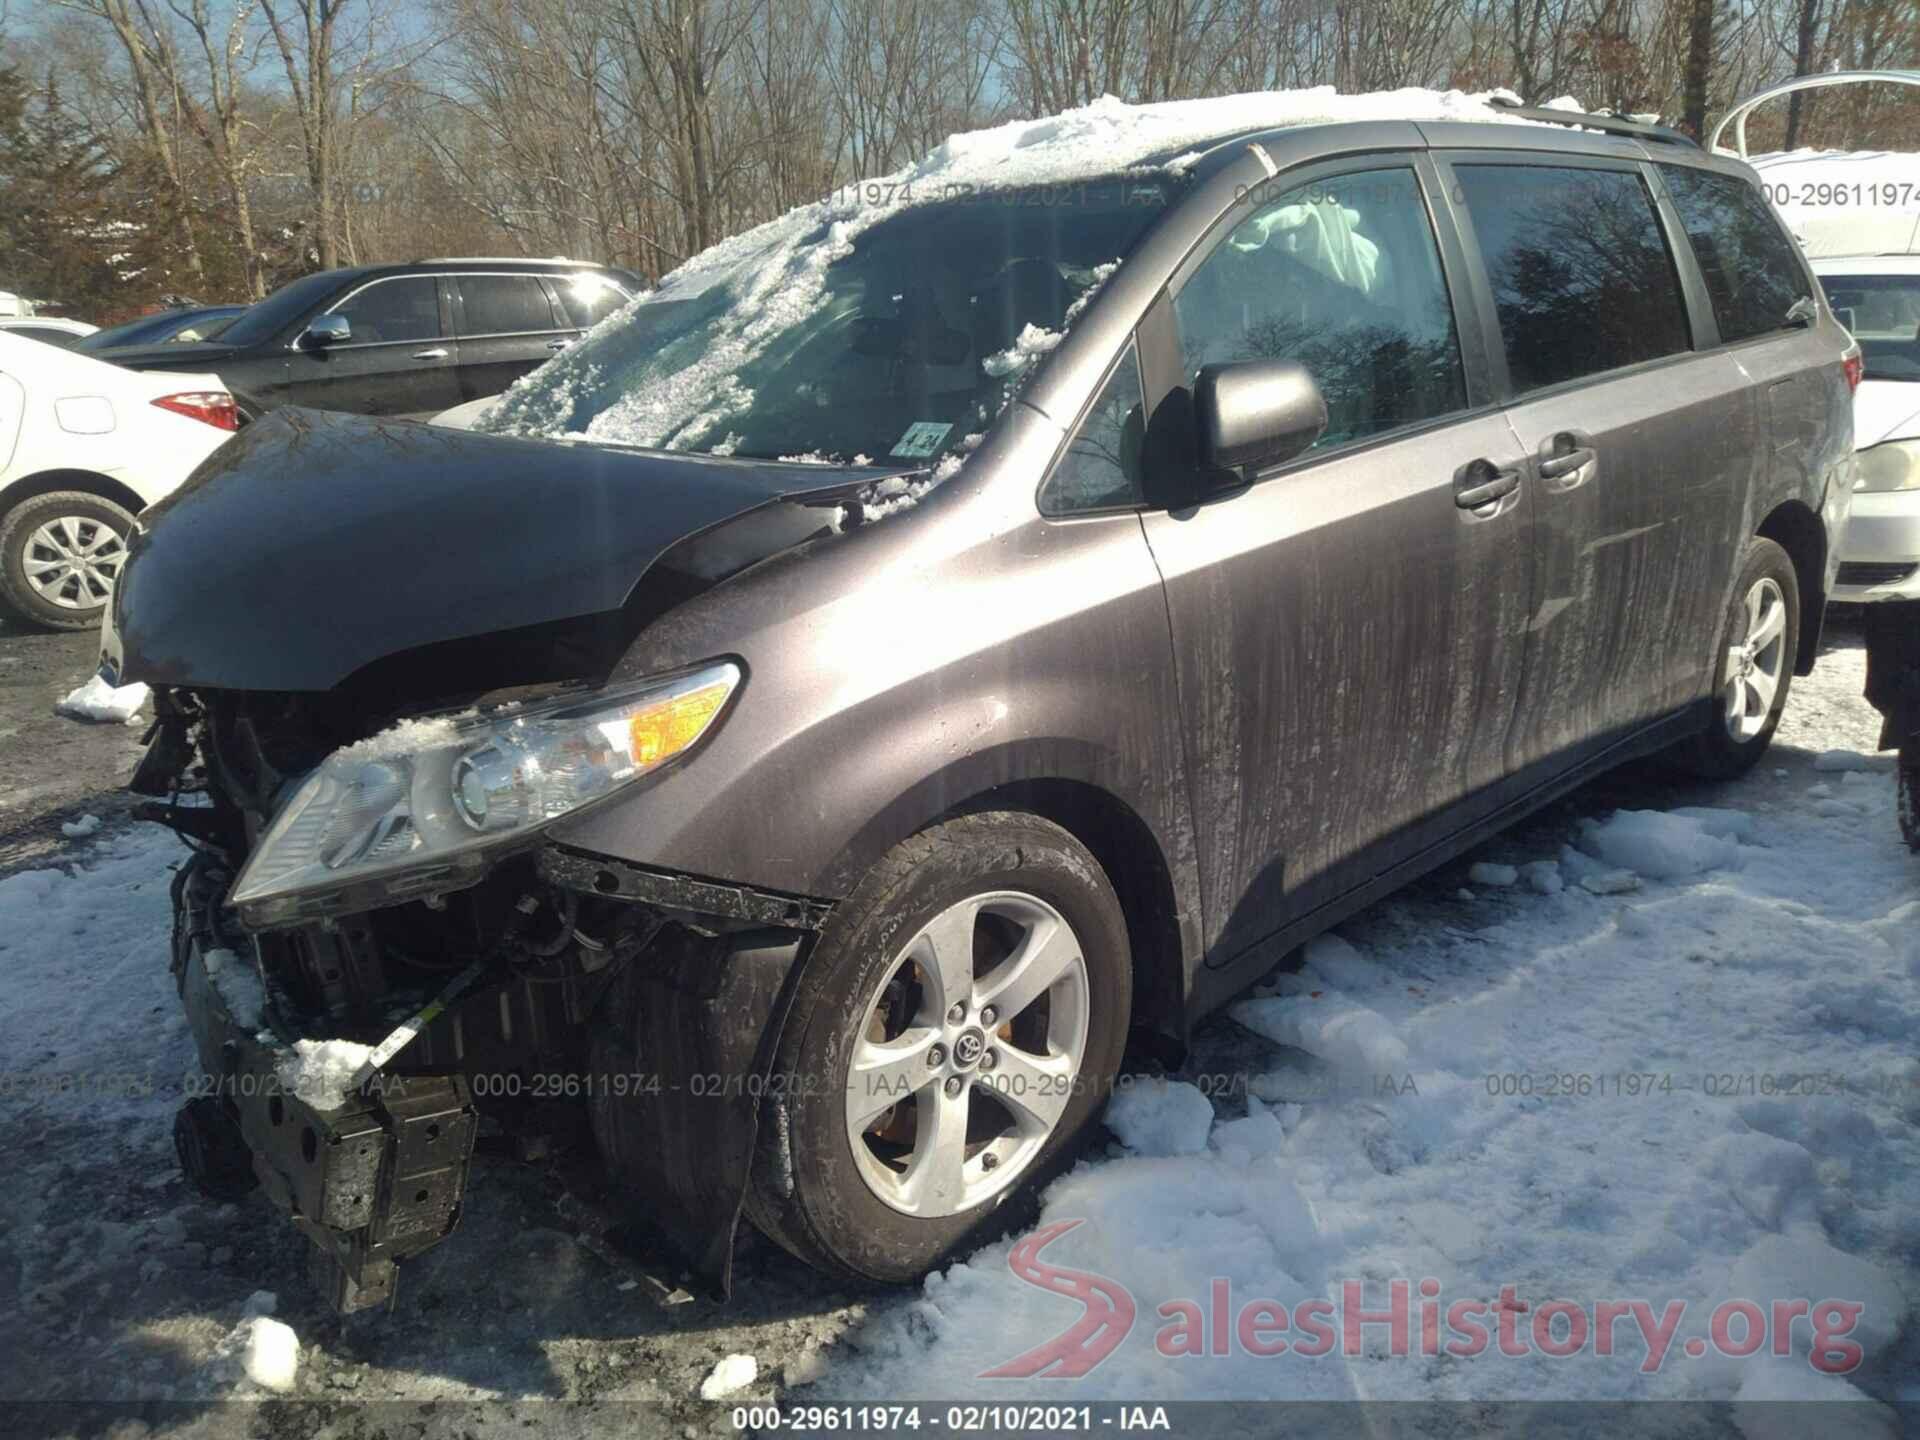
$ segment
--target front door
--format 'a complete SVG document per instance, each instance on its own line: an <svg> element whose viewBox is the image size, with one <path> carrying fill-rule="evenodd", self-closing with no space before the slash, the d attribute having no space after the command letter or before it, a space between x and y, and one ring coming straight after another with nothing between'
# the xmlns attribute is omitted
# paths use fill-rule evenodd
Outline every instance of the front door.
<svg viewBox="0 0 1920 1440"><path fill-rule="evenodd" d="M1503 745L1518 693L1530 593L1532 500L1513 435L1461 357L1459 312L1447 284L1426 193L1411 157L1363 171L1314 175L1259 207L1237 206L1176 284L1164 321L1178 337L1142 353L1178 351L1148 383L1158 405L1180 406L1201 364L1273 357L1304 362L1327 400L1330 428L1309 452L1239 491L1189 509L1147 513L1145 531L1165 581L1189 749L1210 961L1217 964L1475 818L1503 769Z"/></svg>
<svg viewBox="0 0 1920 1440"><path fill-rule="evenodd" d="M290 356L286 403L370 415L432 415L458 404L457 342L450 336L436 278L429 276L398 276L375 281L356 290L326 312L347 319L351 333L346 340L322 347L302 339Z"/></svg>

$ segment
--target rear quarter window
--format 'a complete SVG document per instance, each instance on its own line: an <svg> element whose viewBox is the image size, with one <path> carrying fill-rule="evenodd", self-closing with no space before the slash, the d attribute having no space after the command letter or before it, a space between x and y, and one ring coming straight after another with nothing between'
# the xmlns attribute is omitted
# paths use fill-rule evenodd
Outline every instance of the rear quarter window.
<svg viewBox="0 0 1920 1440"><path fill-rule="evenodd" d="M1460 164L1454 170L1490 278L1513 389L1519 394L1690 350L1691 338L1677 271L1644 180L1632 171L1513 164L1491 165Z"/></svg>
<svg viewBox="0 0 1920 1440"><path fill-rule="evenodd" d="M1789 327L1788 312L1810 289L1794 247L1759 189L1738 177L1677 165L1661 165L1660 172L1702 272L1723 342L1732 343Z"/></svg>

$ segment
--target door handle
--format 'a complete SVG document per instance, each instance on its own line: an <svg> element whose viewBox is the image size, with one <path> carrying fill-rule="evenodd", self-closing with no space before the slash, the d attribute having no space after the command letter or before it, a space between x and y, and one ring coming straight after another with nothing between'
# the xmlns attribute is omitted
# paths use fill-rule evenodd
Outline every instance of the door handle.
<svg viewBox="0 0 1920 1440"><path fill-rule="evenodd" d="M411 358L419 360L441 359L447 357L448 351L444 348L436 347L413 352Z"/></svg>
<svg viewBox="0 0 1920 1440"><path fill-rule="evenodd" d="M571 339L561 339L547 342L546 347L549 351L559 352L567 348L573 343Z"/></svg>
<svg viewBox="0 0 1920 1440"><path fill-rule="evenodd" d="M1537 470L1543 481L1549 482L1551 490L1562 492L1576 488L1592 478L1596 471L1598 456L1589 436L1582 432L1564 431L1556 433L1541 445L1537 459Z"/></svg>
<svg viewBox="0 0 1920 1440"><path fill-rule="evenodd" d="M1469 463L1455 472L1454 480L1456 505L1462 509L1477 510L1495 503L1515 491L1520 483L1520 470L1516 467L1499 467L1482 457Z"/></svg>

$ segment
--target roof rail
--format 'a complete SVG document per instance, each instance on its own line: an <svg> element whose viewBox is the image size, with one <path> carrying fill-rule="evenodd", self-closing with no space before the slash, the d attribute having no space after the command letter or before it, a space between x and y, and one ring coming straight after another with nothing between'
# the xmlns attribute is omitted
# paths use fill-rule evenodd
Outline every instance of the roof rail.
<svg viewBox="0 0 1920 1440"><path fill-rule="evenodd" d="M1720 137L1730 123L1734 126L1736 149L1740 158L1747 158L1746 122L1752 111L1770 100L1793 93L1857 83L1885 83L1920 86L1920 70L1879 70L1875 71L1842 71L1800 76L1763 88L1740 102L1720 120L1709 136L1709 148L1719 149Z"/></svg>
<svg viewBox="0 0 1920 1440"><path fill-rule="evenodd" d="M1666 126L1641 121L1610 111L1591 112L1526 105L1502 96L1491 96L1487 103L1512 115L1529 120L1587 129L1659 143L1678 144L1699 149L1698 142L1681 131Z"/></svg>

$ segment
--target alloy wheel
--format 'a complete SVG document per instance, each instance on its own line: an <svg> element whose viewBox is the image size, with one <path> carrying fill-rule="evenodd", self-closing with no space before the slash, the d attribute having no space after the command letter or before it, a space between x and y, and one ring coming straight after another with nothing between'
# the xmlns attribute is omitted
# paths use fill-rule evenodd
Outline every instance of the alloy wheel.
<svg viewBox="0 0 1920 1440"><path fill-rule="evenodd" d="M1731 737L1740 743L1754 739L1766 726L1787 665L1784 640L1787 623L1786 600L1777 581L1763 576L1749 590L1744 601L1745 623L1744 636L1729 646L1721 693L1723 720Z"/></svg>
<svg viewBox="0 0 1920 1440"><path fill-rule="evenodd" d="M1002 891L967 898L939 913L903 947L868 1003L846 1075L846 1130L860 1173L877 1198L898 1211L923 1218L942 1218L970 1209L1012 1185L1040 1153L1072 1100L1087 1041L1090 992L1086 963L1073 928L1055 907L1027 893Z"/></svg>
<svg viewBox="0 0 1920 1440"><path fill-rule="evenodd" d="M37 595L49 603L67 610L91 610L105 603L128 555L124 537L110 525L95 516L57 516L40 525L28 537L23 558L24 577Z"/></svg>

